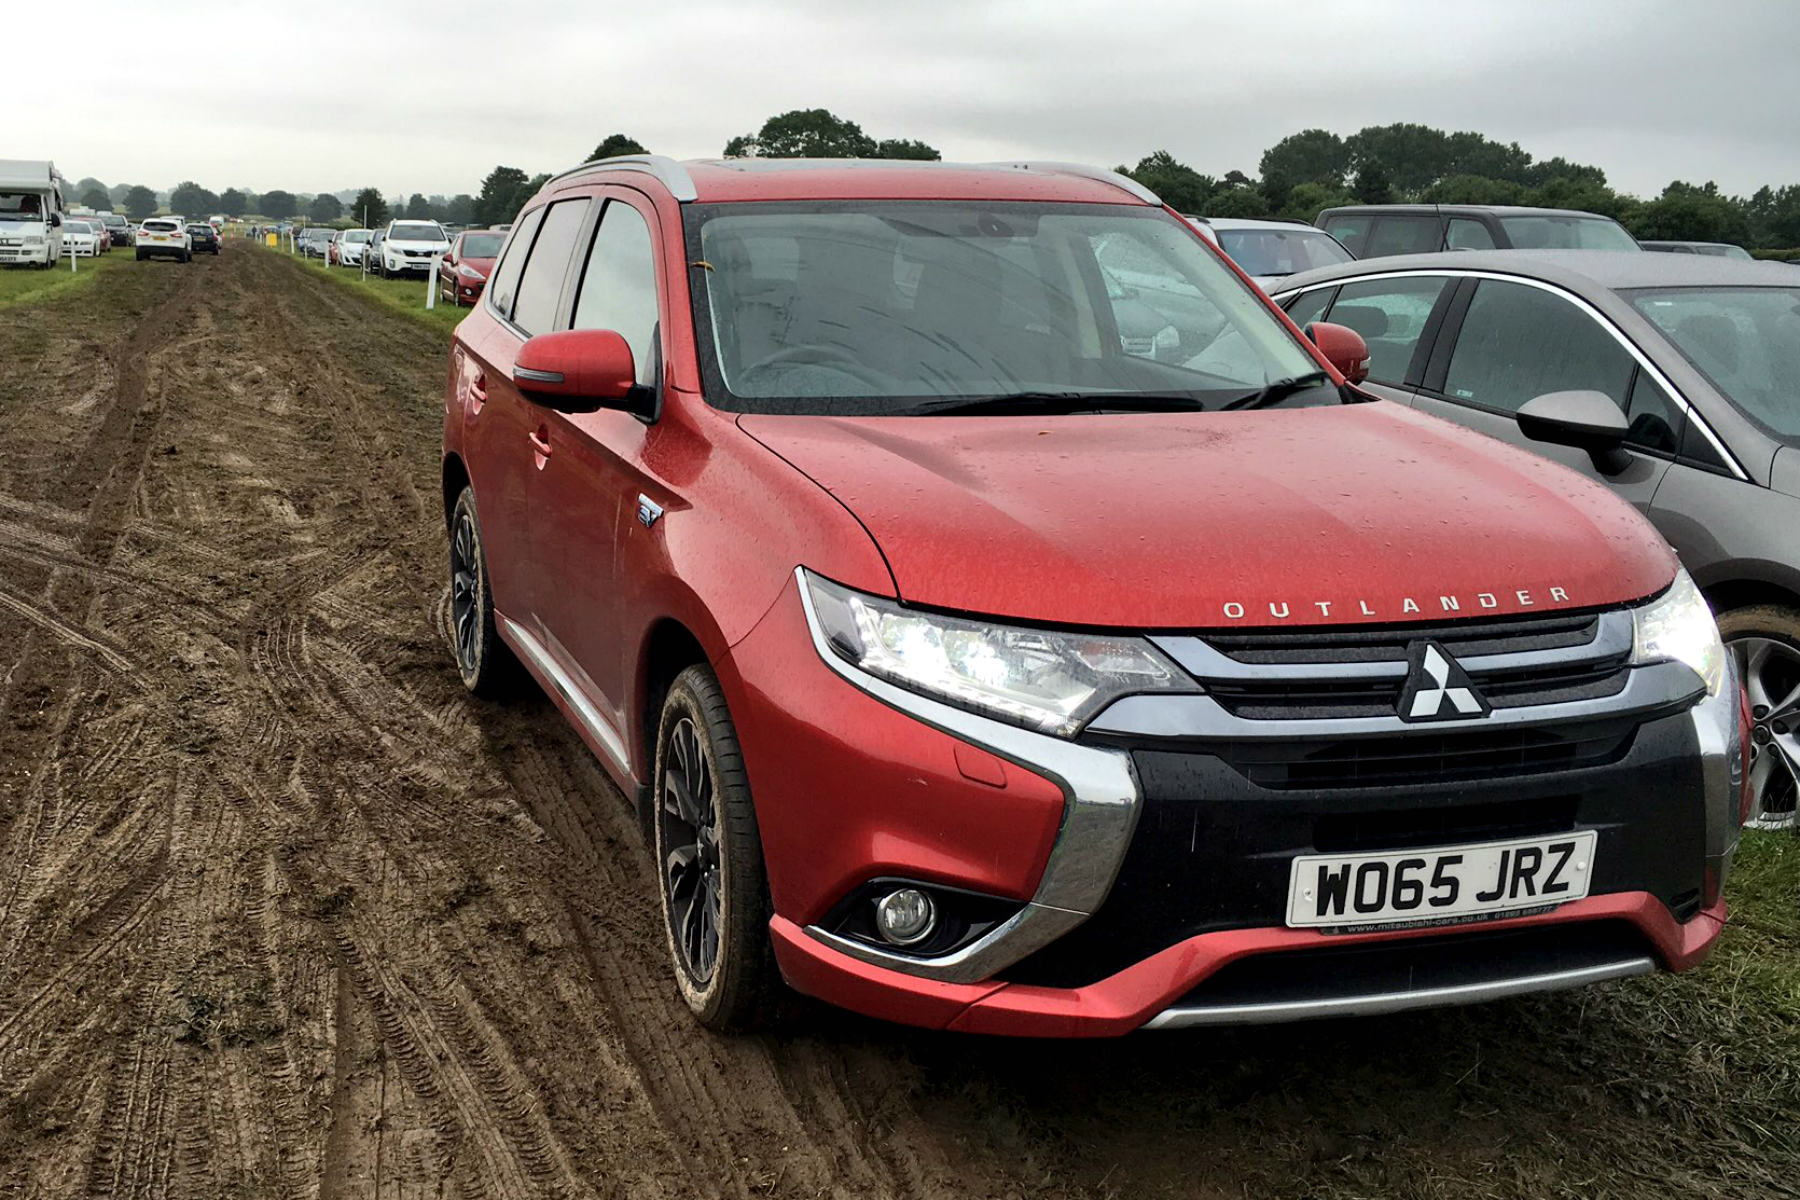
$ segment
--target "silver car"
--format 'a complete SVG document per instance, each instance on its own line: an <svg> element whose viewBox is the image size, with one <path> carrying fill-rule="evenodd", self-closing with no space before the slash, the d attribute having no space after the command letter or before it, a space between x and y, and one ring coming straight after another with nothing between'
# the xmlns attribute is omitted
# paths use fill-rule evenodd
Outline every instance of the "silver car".
<svg viewBox="0 0 1800 1200"><path fill-rule="evenodd" d="M1516 444L1525 445L1610 487L1642 510L1672 544L1706 595L1737 658L1752 704L1757 824L1792 827L1800 790L1800 279L1783 266L1707 256L1579 251L1487 251L1376 258L1282 280L1274 298L1300 326L1325 319L1358 330L1371 348L1368 391Z"/></svg>

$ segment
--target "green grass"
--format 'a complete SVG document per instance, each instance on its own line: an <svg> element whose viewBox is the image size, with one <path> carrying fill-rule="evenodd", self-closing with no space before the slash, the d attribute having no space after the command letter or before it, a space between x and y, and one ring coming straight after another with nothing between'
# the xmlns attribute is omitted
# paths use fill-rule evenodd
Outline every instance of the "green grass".
<svg viewBox="0 0 1800 1200"><path fill-rule="evenodd" d="M36 303L91 284L103 275L137 266L130 248L121 248L94 259L80 259L75 273L69 271L66 259L50 271L14 266L0 268L0 309L20 304Z"/></svg>
<svg viewBox="0 0 1800 1200"><path fill-rule="evenodd" d="M365 277L356 269L335 267L327 269L316 259L303 260L295 257L294 261L313 273L329 278L341 286L363 294L385 306L441 332L447 336L469 311L467 307L457 307L441 300L435 309L425 309L427 281L415 276L398 279L383 279L373 275Z"/></svg>

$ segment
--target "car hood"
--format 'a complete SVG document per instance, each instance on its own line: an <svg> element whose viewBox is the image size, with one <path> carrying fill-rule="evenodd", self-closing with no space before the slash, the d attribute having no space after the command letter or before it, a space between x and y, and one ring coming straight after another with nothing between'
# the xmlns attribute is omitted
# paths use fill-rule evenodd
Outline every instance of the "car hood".
<svg viewBox="0 0 1800 1200"><path fill-rule="evenodd" d="M467 266L479 272L484 276L491 274L494 264L497 260L493 258L463 258L456 264L460 266Z"/></svg>
<svg viewBox="0 0 1800 1200"><path fill-rule="evenodd" d="M399 249L447 251L449 246L448 242L420 240L404 240L389 238L380 243L385 247Z"/></svg>
<svg viewBox="0 0 1800 1200"><path fill-rule="evenodd" d="M1667 587L1676 569L1673 553L1633 509L1598 484L1536 456L1389 402L1224 414L1121 414L1044 417L848 418L745 414L739 427L829 491L865 525L888 562L901 599L919 605L1059 624L1168 628L1407 622L1595 607L1641 599Z"/></svg>

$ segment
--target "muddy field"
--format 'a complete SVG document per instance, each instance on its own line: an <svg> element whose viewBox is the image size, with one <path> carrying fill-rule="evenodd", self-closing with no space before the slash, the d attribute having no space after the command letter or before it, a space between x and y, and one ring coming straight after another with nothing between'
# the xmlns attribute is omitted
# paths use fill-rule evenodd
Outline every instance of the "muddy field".
<svg viewBox="0 0 1800 1200"><path fill-rule="evenodd" d="M722 1041L692 1027L668 979L644 855L629 808L542 699L499 709L466 700L442 644L442 533L436 469L444 337L274 253L233 243L217 261L136 264L44 303L0 310L0 1197L566 1197L1800 1195L1800 839L1752 844L1733 889L1741 918L1706 971L1463 1011L1260 1032L1156 1035L1075 1047L979 1041L888 1028L803 1003L770 1035Z"/></svg>

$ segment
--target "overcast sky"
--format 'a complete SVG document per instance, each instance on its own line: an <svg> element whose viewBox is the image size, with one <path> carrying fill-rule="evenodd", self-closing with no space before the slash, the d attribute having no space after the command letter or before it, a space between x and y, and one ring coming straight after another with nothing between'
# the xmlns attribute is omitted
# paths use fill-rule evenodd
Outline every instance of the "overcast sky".
<svg viewBox="0 0 1800 1200"><path fill-rule="evenodd" d="M1784 0L1345 0L1329 3L1187 0L700 0L525 0L512 4L375 0L272 6L177 0L91 0L73 14L49 15L64 36L93 35L65 52L9 55L3 157L53 159L66 175L166 187L190 177L210 189L333 191L373 184L388 194L472 192L497 162L535 173L572 166L615 130L675 157L709 156L777 111L824 106L876 136L925 139L951 160L1034 157L1117 165L1161 148L1206 173L1255 172L1263 148L1307 126L1348 134L1365 125L1410 121L1518 142L1537 159L1561 156L1602 166L1615 188L1653 196L1671 179L1715 180L1731 194L1800 181L1800 1Z"/></svg>

